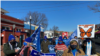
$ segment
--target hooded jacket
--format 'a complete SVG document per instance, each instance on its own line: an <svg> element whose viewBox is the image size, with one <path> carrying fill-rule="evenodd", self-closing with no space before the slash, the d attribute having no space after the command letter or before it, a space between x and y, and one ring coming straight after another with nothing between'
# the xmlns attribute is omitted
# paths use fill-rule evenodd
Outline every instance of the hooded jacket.
<svg viewBox="0 0 100 56"><path fill-rule="evenodd" d="M19 43L17 42L16 41L14 45L9 44L11 43L10 42L6 42L8 43L4 44L3 53L4 51L5 56L15 56L16 52L15 54L15 48L20 47ZM12 35L10 35L8 41L11 41L13 38L15 41L15 37Z"/></svg>

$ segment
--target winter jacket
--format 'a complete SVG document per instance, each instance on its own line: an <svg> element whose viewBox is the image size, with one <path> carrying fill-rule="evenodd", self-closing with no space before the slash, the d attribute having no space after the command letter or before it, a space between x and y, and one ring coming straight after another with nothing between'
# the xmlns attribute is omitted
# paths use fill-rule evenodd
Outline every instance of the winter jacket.
<svg viewBox="0 0 100 56"><path fill-rule="evenodd" d="M92 47L91 54L96 54L95 44L92 42ZM88 43L86 42L88 41L84 40L82 46L83 51L86 52L86 46L83 45Z"/></svg>
<svg viewBox="0 0 100 56"><path fill-rule="evenodd" d="M70 49L66 49L63 53L62 56L73 56L73 55ZM84 51L80 49L76 52L76 55L75 56L85 55Z"/></svg>
<svg viewBox="0 0 100 56"><path fill-rule="evenodd" d="M44 39L41 44L41 48L43 53L49 53L48 45L50 45L50 42L47 40L45 43Z"/></svg>
<svg viewBox="0 0 100 56"><path fill-rule="evenodd" d="M15 56L16 55L15 50L15 48L20 47L20 46L18 42L14 42L16 43L12 46L12 51L11 49L11 45L8 41L5 45L4 43L4 47L3 51L5 55L6 56Z"/></svg>

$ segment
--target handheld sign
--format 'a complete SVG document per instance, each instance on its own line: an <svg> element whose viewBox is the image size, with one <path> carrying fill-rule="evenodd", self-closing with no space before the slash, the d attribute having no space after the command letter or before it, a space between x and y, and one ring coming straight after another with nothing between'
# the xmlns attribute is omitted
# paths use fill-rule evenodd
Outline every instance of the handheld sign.
<svg viewBox="0 0 100 56"><path fill-rule="evenodd" d="M77 37L79 38L83 37L84 38L94 38L95 28L95 24L91 24L87 25L78 25L77 28L77 34L78 32Z"/></svg>
<svg viewBox="0 0 100 56"><path fill-rule="evenodd" d="M68 32L62 32L62 36L64 39L64 36L68 37Z"/></svg>
<svg viewBox="0 0 100 56"><path fill-rule="evenodd" d="M55 53L54 49L55 45L48 45L49 52L51 53Z"/></svg>

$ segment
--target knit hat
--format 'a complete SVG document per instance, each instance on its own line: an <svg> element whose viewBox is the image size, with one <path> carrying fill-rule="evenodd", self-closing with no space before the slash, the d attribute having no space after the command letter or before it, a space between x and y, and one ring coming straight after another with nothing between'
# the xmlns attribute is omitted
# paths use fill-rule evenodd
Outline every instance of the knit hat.
<svg viewBox="0 0 100 56"><path fill-rule="evenodd" d="M47 39L46 35L45 37L44 35L44 39Z"/></svg>
<svg viewBox="0 0 100 56"><path fill-rule="evenodd" d="M62 36L60 36L58 40L59 41L63 41Z"/></svg>
<svg viewBox="0 0 100 56"><path fill-rule="evenodd" d="M78 41L77 39L76 39L71 39L70 42L73 41L79 42Z"/></svg>
<svg viewBox="0 0 100 56"><path fill-rule="evenodd" d="M8 41L15 40L15 37L12 35L10 35Z"/></svg>
<svg viewBox="0 0 100 56"><path fill-rule="evenodd" d="M25 39L25 41L31 43L32 39L29 37Z"/></svg>

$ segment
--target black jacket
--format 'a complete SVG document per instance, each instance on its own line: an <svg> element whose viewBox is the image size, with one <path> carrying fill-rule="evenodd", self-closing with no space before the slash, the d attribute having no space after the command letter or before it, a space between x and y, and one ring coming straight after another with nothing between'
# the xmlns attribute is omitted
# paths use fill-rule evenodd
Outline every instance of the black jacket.
<svg viewBox="0 0 100 56"><path fill-rule="evenodd" d="M92 47L91 54L96 54L96 52L95 45L93 41L91 41L92 43ZM88 43L86 42L88 41L84 40L82 46L83 51L85 52L86 50L86 46L83 45Z"/></svg>

